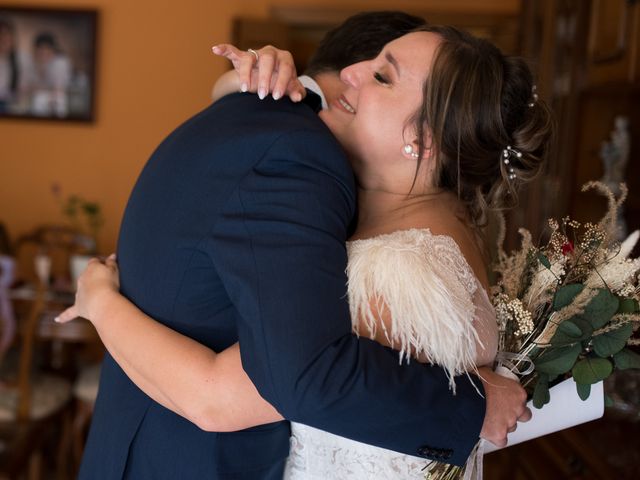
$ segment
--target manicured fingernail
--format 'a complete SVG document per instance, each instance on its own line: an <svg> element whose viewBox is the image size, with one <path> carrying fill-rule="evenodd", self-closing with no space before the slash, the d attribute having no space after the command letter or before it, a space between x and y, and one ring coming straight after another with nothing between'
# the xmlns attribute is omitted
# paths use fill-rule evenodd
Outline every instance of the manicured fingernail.
<svg viewBox="0 0 640 480"><path fill-rule="evenodd" d="M54 320L54 322L59 323L60 323L60 317L55 317Z"/></svg>
<svg viewBox="0 0 640 480"><path fill-rule="evenodd" d="M265 89L261 87L258 91L258 95L261 100L265 98L266 96L266 89Z"/></svg>
<svg viewBox="0 0 640 480"><path fill-rule="evenodd" d="M276 100L280 99L282 95L279 91L274 91L272 95L273 99Z"/></svg>
<svg viewBox="0 0 640 480"><path fill-rule="evenodd" d="M241 92L247 92L248 88L247 84L246 83L242 83L241 86Z"/></svg>
<svg viewBox="0 0 640 480"><path fill-rule="evenodd" d="M291 95L291 98L293 102L297 102L301 101L302 97L302 95L298 92L296 92Z"/></svg>
<svg viewBox="0 0 640 480"><path fill-rule="evenodd" d="M212 48L212 52L215 54L219 54L220 50L220 48L216 45L215 44Z"/></svg>

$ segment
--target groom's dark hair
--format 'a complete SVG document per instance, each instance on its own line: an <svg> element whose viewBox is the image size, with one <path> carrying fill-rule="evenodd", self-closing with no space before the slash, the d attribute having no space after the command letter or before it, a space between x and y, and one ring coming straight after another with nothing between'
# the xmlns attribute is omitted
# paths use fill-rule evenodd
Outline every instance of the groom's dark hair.
<svg viewBox="0 0 640 480"><path fill-rule="evenodd" d="M399 11L374 11L370 12L363 12L350 17L341 24L328 32L311 58L304 74L311 76L328 71L338 72L349 65L373 58L378 54L387 43L425 25L426 21L422 18Z"/></svg>

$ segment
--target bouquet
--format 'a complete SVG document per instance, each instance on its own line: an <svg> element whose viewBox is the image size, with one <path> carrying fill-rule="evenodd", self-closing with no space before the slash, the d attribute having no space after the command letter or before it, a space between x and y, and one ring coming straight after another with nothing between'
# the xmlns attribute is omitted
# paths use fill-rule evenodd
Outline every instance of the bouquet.
<svg viewBox="0 0 640 480"><path fill-rule="evenodd" d="M640 259L629 258L640 236L640 231L635 231L623 243L618 243L618 212L627 195L627 187L622 183L618 199L602 182L589 182L583 186L582 191L593 189L608 199L608 211L598 224L580 223L567 217L561 220L549 219L548 241L540 246L534 245L531 234L525 229L519 229L522 240L520 248L508 255L503 251L505 233L504 220L498 240L498 259L494 269L498 276L498 284L491 289L500 334L498 359L520 376L520 380L529 393L534 407L541 408L551 401L550 386L569 377L573 378L578 396L584 401L590 396L592 386L608 377L616 369L640 368L640 356L629 347L640 344L637 334L640 324ZM434 462L425 467L427 480L451 480L461 478L481 477L482 463L481 441L474 451L465 468Z"/></svg>
<svg viewBox="0 0 640 480"><path fill-rule="evenodd" d="M498 260L495 270L500 278L492 293L499 326L501 352L517 352L514 368L520 370L523 362L532 362L532 367L520 380L531 393L534 407L541 408L550 401L549 387L552 383L572 376L579 396L583 401L589 397L592 385L606 379L615 369L640 368L640 356L629 347L640 343L635 334L640 326L639 300L640 296L640 260L629 257L639 238L640 232L636 231L619 244L617 223L618 212L627 195L626 185L621 185L619 199L602 182L589 182L583 186L582 191L593 189L607 197L608 211L599 223L580 223L567 217L561 220L549 219L549 239L545 245L534 246L529 232L521 228L522 243L520 249L507 256L501 247L503 236L499 240Z"/></svg>

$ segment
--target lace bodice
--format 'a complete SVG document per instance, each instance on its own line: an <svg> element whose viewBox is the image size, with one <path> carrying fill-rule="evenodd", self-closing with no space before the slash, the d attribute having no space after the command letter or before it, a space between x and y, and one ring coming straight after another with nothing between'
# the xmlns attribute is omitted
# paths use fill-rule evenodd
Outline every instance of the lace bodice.
<svg viewBox="0 0 640 480"><path fill-rule="evenodd" d="M452 389L456 389L453 376L474 368L480 350L495 351L496 346L495 315L489 299L454 240L448 236L434 235L427 229L410 229L348 243L349 263L347 271L349 280L348 293L355 333L371 336L377 328L382 328L393 347L401 351L400 361L408 360L408 356L419 354L444 367L449 374ZM304 425L293 423L290 454L285 475L286 480L311 480L424 479L424 468L428 461L347 439ZM386 328L369 305L384 302L392 317L390 328Z"/></svg>

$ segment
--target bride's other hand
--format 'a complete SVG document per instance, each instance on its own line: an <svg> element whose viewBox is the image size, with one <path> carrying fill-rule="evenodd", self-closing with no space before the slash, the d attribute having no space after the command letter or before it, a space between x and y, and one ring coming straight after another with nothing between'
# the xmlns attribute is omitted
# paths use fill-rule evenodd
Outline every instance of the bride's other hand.
<svg viewBox="0 0 640 480"><path fill-rule="evenodd" d="M528 422L531 418L531 411L526 405L526 392L517 381L503 376L486 367L479 367L478 372L485 391L486 403L486 412L480 436L499 447L507 446L507 434L515 430L518 422Z"/></svg>
<svg viewBox="0 0 640 480"><path fill-rule="evenodd" d="M117 266L115 253L107 258L104 262L96 258L91 259L86 268L78 280L75 303L56 318L56 322L63 323L71 320L77 317L82 317L94 322L100 311L108 307L109 303L109 298L113 298L113 295L119 295L119 271Z"/></svg>
<svg viewBox="0 0 640 480"><path fill-rule="evenodd" d="M293 102L299 101L306 95L306 91L298 79L294 61L292 55L287 51L278 49L272 46L266 46L260 49L254 50L255 54L249 51L243 51L230 44L220 44L212 48L213 53L224 57L231 61L239 80L241 91L257 93L261 100L271 93L274 99L278 99L285 95L289 96Z"/></svg>

